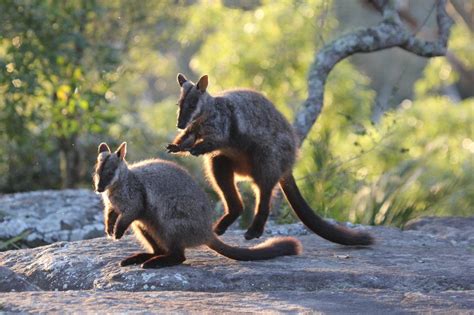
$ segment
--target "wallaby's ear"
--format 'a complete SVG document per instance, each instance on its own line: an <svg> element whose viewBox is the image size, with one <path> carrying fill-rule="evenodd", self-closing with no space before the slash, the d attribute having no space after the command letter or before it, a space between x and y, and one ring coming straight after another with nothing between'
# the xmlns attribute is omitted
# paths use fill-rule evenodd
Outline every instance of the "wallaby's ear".
<svg viewBox="0 0 474 315"><path fill-rule="evenodd" d="M203 75L199 80L196 86L201 92L205 92L208 86L208 77L207 75Z"/></svg>
<svg viewBox="0 0 474 315"><path fill-rule="evenodd" d="M177 81L180 86L184 86L183 85L187 80L187 79L183 74L179 73L178 73L177 77Z"/></svg>
<svg viewBox="0 0 474 315"><path fill-rule="evenodd" d="M99 154L103 152L109 152L110 154L110 149L106 143L104 142L102 142L98 147L98 152Z"/></svg>
<svg viewBox="0 0 474 315"><path fill-rule="evenodd" d="M118 148L116 151L117 156L122 160L125 158L127 151L127 143L125 142L123 142Z"/></svg>

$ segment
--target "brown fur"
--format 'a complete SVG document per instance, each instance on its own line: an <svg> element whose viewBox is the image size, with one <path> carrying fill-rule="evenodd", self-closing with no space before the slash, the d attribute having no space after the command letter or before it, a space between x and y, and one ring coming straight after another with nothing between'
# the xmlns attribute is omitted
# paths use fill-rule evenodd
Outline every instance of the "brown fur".
<svg viewBox="0 0 474 315"><path fill-rule="evenodd" d="M208 175L215 189L221 196L224 202L226 212L215 225L214 230L217 234L223 234L242 212L243 206L235 181L241 179L250 179L256 187L256 207L254 220L245 234L246 240L261 236L269 213L271 196L274 187L279 184L293 209L302 222L317 234L331 241L347 245L370 245L374 239L368 234L328 223L315 214L300 194L292 175L292 169L296 158L298 143L294 130L288 122L267 98L255 91L241 89L221 92L215 97L207 93L208 77L203 75L196 85L188 80L180 73L177 80L181 87L181 95L179 103L178 127L185 130L174 142L195 142L191 148L186 148L193 156L205 155ZM206 130L206 133L199 133L194 130Z"/></svg>

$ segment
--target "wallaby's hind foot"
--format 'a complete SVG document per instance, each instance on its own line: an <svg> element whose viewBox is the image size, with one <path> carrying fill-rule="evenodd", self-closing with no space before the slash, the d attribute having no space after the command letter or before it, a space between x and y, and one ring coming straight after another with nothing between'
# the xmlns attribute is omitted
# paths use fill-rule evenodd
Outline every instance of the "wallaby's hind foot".
<svg viewBox="0 0 474 315"><path fill-rule="evenodd" d="M171 253L164 255L155 256L148 260L144 262L141 266L141 267L146 269L151 268L161 268L173 266L182 264L186 259L183 252L179 253Z"/></svg>
<svg viewBox="0 0 474 315"><path fill-rule="evenodd" d="M269 212L269 197L268 197L266 202L262 202L262 200L259 203L257 209L257 213L252 222L252 223L248 229L244 236L246 240L250 240L255 238L259 238L263 233L264 231L265 225Z"/></svg>
<svg viewBox="0 0 474 315"><path fill-rule="evenodd" d="M260 237L263 233L263 228L259 230L251 227L246 232L244 236L246 240L250 240L256 238L260 238Z"/></svg>
<svg viewBox="0 0 474 315"><path fill-rule="evenodd" d="M156 254L148 253L139 253L132 255L124 259L120 262L120 266L125 267L123 266L135 265L143 263L148 260L155 256L156 256Z"/></svg>

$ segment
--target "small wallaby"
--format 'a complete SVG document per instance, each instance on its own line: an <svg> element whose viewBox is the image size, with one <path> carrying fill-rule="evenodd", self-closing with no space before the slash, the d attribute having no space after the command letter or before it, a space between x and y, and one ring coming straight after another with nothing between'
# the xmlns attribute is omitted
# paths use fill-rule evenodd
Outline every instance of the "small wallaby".
<svg viewBox="0 0 474 315"><path fill-rule="evenodd" d="M216 96L212 96L207 92L208 80L207 75L202 76L196 84L186 79L184 75L178 74L177 80L181 88L179 103L177 128L185 130L166 148L172 153L187 151L196 156L205 154L208 175L216 191L220 194L225 206L225 213L214 226L215 233L221 235L239 217L243 210L243 204L235 182L240 179L250 179L254 183L256 198L256 213L252 223L245 234L246 239L258 238L262 235L269 212L273 188L278 183L296 214L305 225L318 235L330 241L345 245L369 245L373 243L373 239L369 233L349 229L341 225L329 223L314 213L302 196L291 173L297 154L298 141L291 125L266 97L256 91L240 89L221 92ZM180 146L179 143L186 143L186 147ZM189 148L191 142L195 143Z"/></svg>
<svg viewBox="0 0 474 315"><path fill-rule="evenodd" d="M298 255L301 251L301 244L295 239L290 237L270 239L252 248L237 248L224 243L212 232L212 207L206 194L185 170L173 163L158 159L148 160L128 165L125 159L127 143L123 142L113 154L106 143L101 143L98 148L98 155L94 178L95 191L101 193L104 203L105 227L106 233L116 239L120 239L131 224L135 235L148 252L135 254L121 261L120 265L142 264L142 268L158 268L180 264L185 261L184 249L202 245L206 245L218 253L231 259L247 261L269 259L286 255Z"/></svg>

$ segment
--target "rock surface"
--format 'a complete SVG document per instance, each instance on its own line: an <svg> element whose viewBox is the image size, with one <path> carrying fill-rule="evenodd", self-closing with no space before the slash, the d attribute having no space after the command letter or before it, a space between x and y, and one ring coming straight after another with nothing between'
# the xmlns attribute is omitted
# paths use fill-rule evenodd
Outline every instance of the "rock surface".
<svg viewBox="0 0 474 315"><path fill-rule="evenodd" d="M454 244L465 245L474 247L474 216L466 218L452 217L424 217L410 221L405 225L405 230L415 230L420 231L427 235L431 235L440 239L446 240ZM436 225L432 223L436 221Z"/></svg>
<svg viewBox="0 0 474 315"><path fill-rule="evenodd" d="M35 291L40 290L38 287L32 284L23 277L15 273L7 267L0 266L0 292L23 291Z"/></svg>
<svg viewBox="0 0 474 315"><path fill-rule="evenodd" d="M79 190L41 191L11 194L0 196L0 239L9 239L24 232L28 232L24 242L30 247L48 244L59 241L68 241L89 239L103 235L103 227L102 204L99 196L90 190L78 189Z"/></svg>
<svg viewBox="0 0 474 315"><path fill-rule="evenodd" d="M463 312L474 312L474 235L473 218L427 218L407 226L411 231L387 227L358 227L372 231L378 243L371 248L345 247L330 243L306 232L300 225L270 227L270 234L297 234L304 247L303 255L258 262L237 262L218 255L206 248L187 250L188 260L181 266L155 270L144 270L136 266L120 268L117 263L124 257L141 250L130 235L118 242L103 238L73 242L61 242L39 248L0 252L0 263L10 274L25 280L32 286L14 288L17 292L9 292L13 288L0 286L0 311L41 312L140 312L144 313L182 311L196 312L211 311L243 312L272 311L299 312L356 313ZM228 232L223 238L228 243L248 246L258 243L244 241L242 230Z"/></svg>

